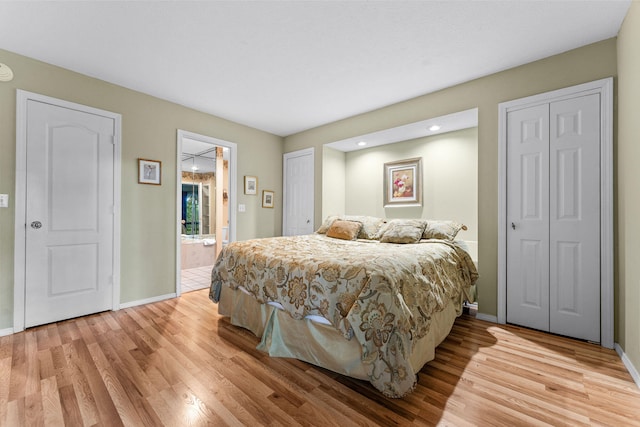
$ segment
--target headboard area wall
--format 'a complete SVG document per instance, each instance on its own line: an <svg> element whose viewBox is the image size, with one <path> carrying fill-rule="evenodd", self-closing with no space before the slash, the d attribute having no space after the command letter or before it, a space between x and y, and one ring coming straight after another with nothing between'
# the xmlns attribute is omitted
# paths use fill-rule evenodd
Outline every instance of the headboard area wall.
<svg viewBox="0 0 640 427"><path fill-rule="evenodd" d="M358 215L368 215L389 218L449 219L464 223L469 228L458 236L469 242L472 252L477 243L478 237L478 136L477 127L467 129L345 153L344 172L344 186L345 214ZM423 195L422 207L383 207L383 191L384 163L418 157L422 157ZM339 163L334 160L331 165Z"/></svg>

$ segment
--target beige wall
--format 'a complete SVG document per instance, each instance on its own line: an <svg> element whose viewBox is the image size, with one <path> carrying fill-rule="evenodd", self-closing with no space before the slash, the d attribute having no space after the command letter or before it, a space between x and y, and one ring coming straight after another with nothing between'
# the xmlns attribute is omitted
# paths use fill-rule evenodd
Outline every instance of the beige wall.
<svg viewBox="0 0 640 427"><path fill-rule="evenodd" d="M617 330L616 339L636 369L640 371L640 191L640 169L637 164L640 159L640 121L638 116L640 112L640 2L632 2L630 9L623 23L618 39L618 89L617 180L617 275L618 285L616 295L616 322Z"/></svg>
<svg viewBox="0 0 640 427"><path fill-rule="evenodd" d="M456 220L467 225L468 231L460 233L460 238L471 241L477 241L477 179L478 157L477 127L463 130L346 153L345 165L345 211L340 213L356 215L369 215L390 218L404 218L447 219ZM423 207L403 207L383 208L383 176L384 162L422 157L423 191Z"/></svg>
<svg viewBox="0 0 640 427"><path fill-rule="evenodd" d="M490 315L497 315L497 262L498 170L498 103L616 75L616 39L610 39L485 77L377 110L299 133L285 138L285 152L311 147L321 148L326 143L472 108L479 108L478 143L478 255L480 277L478 284L479 312ZM322 155L316 158L316 223L322 219Z"/></svg>
<svg viewBox="0 0 640 427"><path fill-rule="evenodd" d="M281 234L281 205L278 190L282 188L282 163L283 143L282 138L79 74L5 51L0 50L0 61L13 69L15 76L13 81L0 85L0 193L9 193L11 203L9 209L0 209L0 329L9 328L13 325L13 261L14 218L16 89L21 89L122 114L122 197L121 302L129 302L175 292L176 222L176 140L177 128L233 142L238 144L238 166L237 177L240 189L237 202L247 205L246 213L237 213L237 239L244 239ZM244 175L258 175L261 188L276 189L276 209L261 209L259 197L245 196L241 190ZM162 161L162 186L137 185L137 161L139 157Z"/></svg>
<svg viewBox="0 0 640 427"><path fill-rule="evenodd" d="M340 214L346 214L345 201L345 182L346 153L328 147L324 147L323 154L322 187L322 202L323 200L321 221L329 215Z"/></svg>

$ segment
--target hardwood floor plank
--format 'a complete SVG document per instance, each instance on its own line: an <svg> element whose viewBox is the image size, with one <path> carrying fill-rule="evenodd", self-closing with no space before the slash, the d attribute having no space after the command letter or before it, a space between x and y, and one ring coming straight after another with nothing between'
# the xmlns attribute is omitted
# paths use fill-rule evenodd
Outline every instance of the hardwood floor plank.
<svg viewBox="0 0 640 427"><path fill-rule="evenodd" d="M227 390L227 383L219 386L220 382L210 383L206 380L202 381L201 374L197 377L191 376L186 377L184 387L179 384L173 387L175 391L181 394L186 400L192 399L194 405L198 401L202 401L205 406L225 423L229 425L258 425L260 418L255 418L245 409L243 405L239 405L229 394Z"/></svg>
<svg viewBox="0 0 640 427"><path fill-rule="evenodd" d="M65 425L74 426L84 425L81 412L78 403L73 385L69 384L59 388L58 391L60 397L61 405L63 412L63 417Z"/></svg>
<svg viewBox="0 0 640 427"><path fill-rule="evenodd" d="M154 412L157 414L159 419L163 421L161 425L168 426L177 426L181 425L181 421L178 416L167 403L164 398L162 393L167 392L164 390L160 393L149 396L146 398Z"/></svg>
<svg viewBox="0 0 640 427"><path fill-rule="evenodd" d="M268 425L277 424L277 417L274 417L269 407L262 405L273 391L265 386L265 391L259 391L256 387L252 387L253 382L242 372L231 369L223 369L218 372L212 369L203 371L196 379L206 388L210 389L214 396L229 409L238 419L244 421L246 417L250 422L244 423L247 425L253 425L264 424Z"/></svg>
<svg viewBox="0 0 640 427"><path fill-rule="evenodd" d="M44 425L49 426L59 426L64 425L64 419L57 382L55 377L49 377L41 380L41 394Z"/></svg>
<svg viewBox="0 0 640 427"><path fill-rule="evenodd" d="M25 397L25 402L24 400L25 408L25 426L42 426L44 422L43 403L41 393L41 389L42 388L38 387L39 391L31 395Z"/></svg>
<svg viewBox="0 0 640 427"><path fill-rule="evenodd" d="M7 426L19 426L25 424L24 399L25 398L21 398L8 402L7 409L6 418L5 418Z"/></svg>
<svg viewBox="0 0 640 427"><path fill-rule="evenodd" d="M38 365L39 369L39 379L41 380L52 377L55 377L56 373L56 370L54 366L52 356L50 350L46 349L47 350L38 351L37 356Z"/></svg>
<svg viewBox="0 0 640 427"><path fill-rule="evenodd" d="M98 405L98 410L101 415L101 419L117 419L126 425L144 425L138 415L135 411L135 407L127 397L127 393L123 389L112 369L111 365L102 351L99 343L95 342L86 346L87 349L96 367L99 377L92 376L91 388L96 398Z"/></svg>
<svg viewBox="0 0 640 427"><path fill-rule="evenodd" d="M552 425L557 426L640 426L640 391L615 352L591 344L514 326L493 324L465 315L457 319L447 339L436 349L436 357L420 371L415 391L402 399L388 399L365 381L355 380L297 360L272 358L256 349L259 339L247 330L231 325L208 298L208 290L185 293L181 298L68 320L0 338L0 426L44 425L49 426L179 426L187 425L352 426L488 426Z"/></svg>
<svg viewBox="0 0 640 427"><path fill-rule="evenodd" d="M84 371L90 370L92 366L85 363L78 354L77 346L84 345L84 341L80 340L75 340L72 345L64 347L66 357L73 386L80 411L85 424L92 425L96 424L99 420L97 406L87 378Z"/></svg>
<svg viewBox="0 0 640 427"><path fill-rule="evenodd" d="M60 345L71 342L78 339L81 339L82 337L78 328L77 322L73 320L64 321L56 324L61 343Z"/></svg>

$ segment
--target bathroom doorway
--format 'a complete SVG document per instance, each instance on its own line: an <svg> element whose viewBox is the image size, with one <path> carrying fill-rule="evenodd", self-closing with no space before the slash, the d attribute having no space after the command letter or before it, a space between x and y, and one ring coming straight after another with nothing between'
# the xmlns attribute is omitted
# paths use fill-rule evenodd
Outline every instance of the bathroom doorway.
<svg viewBox="0 0 640 427"><path fill-rule="evenodd" d="M176 295L209 287L211 271L217 256L225 245L235 237L235 210L233 206L236 192L235 173L235 159L236 147L234 143L179 130L177 142L178 147L177 188L177 221L178 225Z"/></svg>

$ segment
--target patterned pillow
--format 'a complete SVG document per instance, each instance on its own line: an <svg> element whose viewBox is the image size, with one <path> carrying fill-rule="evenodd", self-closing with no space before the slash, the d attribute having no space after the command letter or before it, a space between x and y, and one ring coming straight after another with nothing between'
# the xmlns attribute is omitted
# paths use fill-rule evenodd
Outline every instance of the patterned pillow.
<svg viewBox="0 0 640 427"><path fill-rule="evenodd" d="M380 241L384 243L416 243L421 239L425 226L425 221L421 220L398 219L394 219L389 221L387 225L382 232Z"/></svg>
<svg viewBox="0 0 640 427"><path fill-rule="evenodd" d="M379 239L379 233L382 226L386 221L382 218L374 217L370 216L358 215L346 215L339 218L348 221L353 221L362 223L362 228L359 233L358 238L362 239L375 240Z"/></svg>
<svg viewBox="0 0 640 427"><path fill-rule="evenodd" d="M324 221L321 225L316 231L316 233L321 234L325 234L328 230L335 220L339 219L339 215L329 215Z"/></svg>
<svg viewBox="0 0 640 427"><path fill-rule="evenodd" d="M325 234L333 223L335 221L339 219L347 221L358 222L362 224L362 227L357 237L361 239L375 240L379 239L381 227L385 224L385 220L382 218L360 215L329 215L324 221L320 227L315 232L319 234Z"/></svg>
<svg viewBox="0 0 640 427"><path fill-rule="evenodd" d="M466 230L467 229L465 225L453 221L443 220L427 220L426 228L424 230L422 238L427 239L431 239L454 240L457 234L461 229Z"/></svg>
<svg viewBox="0 0 640 427"><path fill-rule="evenodd" d="M335 220L332 224L327 231L326 235L329 237L341 239L346 240L355 240L362 227L362 223L351 221Z"/></svg>

